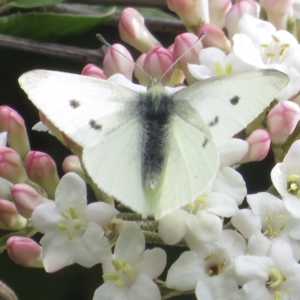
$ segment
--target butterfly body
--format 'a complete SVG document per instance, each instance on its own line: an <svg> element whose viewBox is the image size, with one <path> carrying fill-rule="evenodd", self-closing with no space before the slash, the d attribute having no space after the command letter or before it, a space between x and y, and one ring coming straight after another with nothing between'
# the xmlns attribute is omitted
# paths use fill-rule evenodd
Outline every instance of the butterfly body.
<svg viewBox="0 0 300 300"><path fill-rule="evenodd" d="M31 100L53 125L82 148L81 161L86 172L98 187L145 217L151 215L159 218L170 210L184 205L194 200L203 193L215 178L219 164L219 158L217 146L221 145L242 129L267 107L277 94L288 82L288 77L279 71L267 70L244 72L212 78L197 83L171 94L157 82L153 82L145 92L139 92L108 81L72 74L42 70L35 70L24 74L19 79L20 84Z"/></svg>

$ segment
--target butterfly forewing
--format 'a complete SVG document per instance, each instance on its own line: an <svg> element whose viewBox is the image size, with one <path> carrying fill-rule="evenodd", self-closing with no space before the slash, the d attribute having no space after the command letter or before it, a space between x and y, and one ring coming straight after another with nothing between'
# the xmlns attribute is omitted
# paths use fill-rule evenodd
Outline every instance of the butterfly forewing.
<svg viewBox="0 0 300 300"><path fill-rule="evenodd" d="M289 79L285 74L275 70L259 70L236 73L224 76L219 76L198 82L185 89L181 90L174 95L174 102L184 100L189 102L197 111L201 116L204 121L209 127L217 146L221 145L234 135L243 129L263 111L277 95L280 90L287 84Z"/></svg>
<svg viewBox="0 0 300 300"><path fill-rule="evenodd" d="M131 117L138 93L134 91L107 81L84 76L53 71L39 70L35 70L24 74L18 79L21 86L26 92L29 98L57 128L78 144L83 147L87 145L91 146L98 143L101 138L109 134L127 122Z"/></svg>

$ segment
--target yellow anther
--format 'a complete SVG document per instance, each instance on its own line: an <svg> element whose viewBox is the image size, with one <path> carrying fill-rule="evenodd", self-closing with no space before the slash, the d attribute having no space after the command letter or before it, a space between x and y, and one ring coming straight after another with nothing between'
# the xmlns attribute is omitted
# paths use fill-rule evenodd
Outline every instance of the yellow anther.
<svg viewBox="0 0 300 300"><path fill-rule="evenodd" d="M273 39L277 44L278 42L279 44L280 40L277 36L273 35L271 35Z"/></svg>
<svg viewBox="0 0 300 300"><path fill-rule="evenodd" d="M77 211L74 206L70 206L69 209L71 216L72 219L75 220L73 219L78 219L79 217L79 215Z"/></svg>
<svg viewBox="0 0 300 300"><path fill-rule="evenodd" d="M122 270L123 272L123 273L131 277L132 277L134 273L132 267L131 268L128 264L125 268L124 266Z"/></svg>
<svg viewBox="0 0 300 300"><path fill-rule="evenodd" d="M272 214L268 213L267 218L268 220L273 221L273 217Z"/></svg>
<svg viewBox="0 0 300 300"><path fill-rule="evenodd" d="M82 221L78 221L74 224L74 228L77 230L80 230L82 227L84 223Z"/></svg>
<svg viewBox="0 0 300 300"><path fill-rule="evenodd" d="M117 272L118 271L122 269L122 264L119 260L115 259L113 259L112 262L113 265Z"/></svg>
<svg viewBox="0 0 300 300"><path fill-rule="evenodd" d="M286 43L287 44L282 44L281 47L284 48L289 48L290 46L290 44Z"/></svg>
<svg viewBox="0 0 300 300"><path fill-rule="evenodd" d="M190 202L187 206L188 211L193 212L195 208L195 203L194 202Z"/></svg>
<svg viewBox="0 0 300 300"><path fill-rule="evenodd" d="M213 274L213 271L210 269L209 268L207 272L209 276L210 275Z"/></svg>
<svg viewBox="0 0 300 300"><path fill-rule="evenodd" d="M213 258L218 256L217 252L213 251L212 251L210 255L204 258L206 259L203 260L207 261Z"/></svg>
<svg viewBox="0 0 300 300"><path fill-rule="evenodd" d="M270 52L266 53L266 55L268 58L273 57L275 57L275 54Z"/></svg>
<svg viewBox="0 0 300 300"><path fill-rule="evenodd" d="M119 277L117 273L106 273L102 275L102 278L105 280L111 280L115 281L119 279Z"/></svg>
<svg viewBox="0 0 300 300"><path fill-rule="evenodd" d="M220 62L219 61L215 61L215 70L216 76L223 75L224 73L223 69Z"/></svg>
<svg viewBox="0 0 300 300"><path fill-rule="evenodd" d="M293 175L289 175L288 178L288 182L295 182L299 179L299 175L297 174L291 174Z"/></svg>
<svg viewBox="0 0 300 300"><path fill-rule="evenodd" d="M285 229L286 225L286 223L283 223L279 229L279 231L283 231Z"/></svg>
<svg viewBox="0 0 300 300"><path fill-rule="evenodd" d="M283 273L282 275L279 270L275 268L271 268L270 271L271 276L275 278L275 281L271 281L269 286L272 288L274 288L278 286L281 282L286 280L286 275Z"/></svg>
<svg viewBox="0 0 300 300"><path fill-rule="evenodd" d="M75 237L74 236L73 232L69 231L68 230L67 235L70 241L71 240Z"/></svg>
<svg viewBox="0 0 300 300"><path fill-rule="evenodd" d="M286 215L279 215L275 218L280 219L285 219L286 217Z"/></svg>
<svg viewBox="0 0 300 300"><path fill-rule="evenodd" d="M63 211L60 211L61 216L62 216L67 219L70 219L70 215L67 213Z"/></svg>
<svg viewBox="0 0 300 300"><path fill-rule="evenodd" d="M227 64L225 70L226 74L231 74L233 70L233 68L232 64Z"/></svg>
<svg viewBox="0 0 300 300"><path fill-rule="evenodd" d="M287 48L282 48L279 52L279 56L283 56L284 54L287 50Z"/></svg>
<svg viewBox="0 0 300 300"><path fill-rule="evenodd" d="M125 284L123 280L121 279L119 279L114 282L117 287L120 287L124 285Z"/></svg>
<svg viewBox="0 0 300 300"><path fill-rule="evenodd" d="M203 204L207 202L207 201L206 197L202 196L200 198L199 196L196 200L197 203L199 204Z"/></svg>
<svg viewBox="0 0 300 300"><path fill-rule="evenodd" d="M298 189L298 185L295 183L291 183L289 187L289 191L297 191Z"/></svg>
<svg viewBox="0 0 300 300"><path fill-rule="evenodd" d="M268 48L270 46L267 44L260 44L260 47L264 48Z"/></svg>
<svg viewBox="0 0 300 300"><path fill-rule="evenodd" d="M63 231L64 231L68 228L67 227L64 223L59 223L57 224L59 229Z"/></svg>
<svg viewBox="0 0 300 300"><path fill-rule="evenodd" d="M267 232L271 235L272 235L273 231L272 227L269 225L267 227Z"/></svg>

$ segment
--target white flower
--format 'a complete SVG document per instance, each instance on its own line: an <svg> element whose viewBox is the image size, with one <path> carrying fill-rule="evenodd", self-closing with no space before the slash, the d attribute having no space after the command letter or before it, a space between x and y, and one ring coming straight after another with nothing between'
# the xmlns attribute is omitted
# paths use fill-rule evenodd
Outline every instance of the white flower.
<svg viewBox="0 0 300 300"><path fill-rule="evenodd" d="M285 73L289 76L290 81L284 89L283 88L277 97L278 100L287 100L298 93L300 87L299 83L300 79L300 56L299 45L295 37L287 31L283 30L277 31L275 27L270 23L265 21L260 20L252 16L245 14L241 19L239 23L239 34L234 35L233 39L234 43L233 48L233 52L242 60L246 63L255 67L260 68L276 69Z"/></svg>
<svg viewBox="0 0 300 300"><path fill-rule="evenodd" d="M1 132L0 135L0 146L6 146L7 142L7 132Z"/></svg>
<svg viewBox="0 0 300 300"><path fill-rule="evenodd" d="M293 217L300 219L300 140L296 140L292 145L288 151L285 157L281 163L277 163L271 172L271 177L273 184L282 198L284 202L286 209L290 212Z"/></svg>
<svg viewBox="0 0 300 300"><path fill-rule="evenodd" d="M236 259L234 263L237 274L240 278L248 279L250 283L254 281L257 282L250 285L255 285L261 294L266 294L266 289L271 297L256 298L253 296L257 295L257 291L249 289L249 286L246 286L246 289L240 291L243 295L247 295L246 299L299 299L300 287L299 283L300 281L300 266L293 257L292 249L288 244L281 240L278 239L273 241L266 257L245 256L241 256ZM243 297L237 298L235 299L244 299Z"/></svg>
<svg viewBox="0 0 300 300"><path fill-rule="evenodd" d="M200 65L192 64L188 64L189 71L195 78L200 79L206 79L215 76L224 75L249 69L253 69L252 67L245 63L232 52L226 54L218 48L213 47L209 47L201 50L199 56Z"/></svg>
<svg viewBox="0 0 300 300"><path fill-rule="evenodd" d="M67 173L60 181L55 193L55 201L42 204L36 207L32 214L32 221L35 228L39 231L45 234L41 240L43 263L47 272L54 272L74 262L82 265L86 267L90 267L100 262L110 254L110 246L108 241L104 234L103 227L115 217L118 211L108 204L101 202L92 203L87 206L86 193L86 186L84 181L75 173Z"/></svg>
<svg viewBox="0 0 300 300"><path fill-rule="evenodd" d="M193 239L188 240L187 242L192 251L185 251L174 264L169 269L166 281L167 287L183 291L194 289L199 281L205 281L207 285L207 290L212 290L215 285L215 279L212 277L222 277L224 280L231 279L235 280L235 273L233 269L233 262L236 257L246 254L246 244L244 239L240 234L235 231L229 230L224 230L218 242L211 244L202 244ZM224 284L222 288L226 288Z"/></svg>
<svg viewBox="0 0 300 300"><path fill-rule="evenodd" d="M292 247L295 259L298 261L300 258L300 247L299 243L300 235L300 220L293 217L287 210L284 205L283 201L268 193L264 192L247 196L247 201L251 209L243 209L239 211L231 218L231 222L244 237L248 239L254 235L263 239L266 238L269 242L260 240L265 244L269 244L276 239L281 239L288 243Z"/></svg>
<svg viewBox="0 0 300 300"><path fill-rule="evenodd" d="M165 267L166 263L166 254L162 249L156 248L149 250L145 250L145 239L143 234L137 224L128 224L121 232L116 243L113 255L108 259L104 261L102 266L104 283L95 292L93 300L113 300L117 299L128 300L135 300L139 299L148 300L157 300L161 299L160 292L157 286L152 280L159 276Z"/></svg>

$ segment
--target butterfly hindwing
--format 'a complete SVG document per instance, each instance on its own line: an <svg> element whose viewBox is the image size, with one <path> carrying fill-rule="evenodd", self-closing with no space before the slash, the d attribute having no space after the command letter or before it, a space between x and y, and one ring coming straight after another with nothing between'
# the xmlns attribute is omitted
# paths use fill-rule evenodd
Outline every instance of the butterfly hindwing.
<svg viewBox="0 0 300 300"><path fill-rule="evenodd" d="M233 73L225 76L219 76L200 81L186 88L181 90L174 95L174 101L179 101L184 100L189 102L197 111L205 122L209 127L217 146L221 145L235 134L242 130L264 110L276 96L281 89L288 83L288 77L284 74L278 71L269 69L270 70L262 70Z"/></svg>

